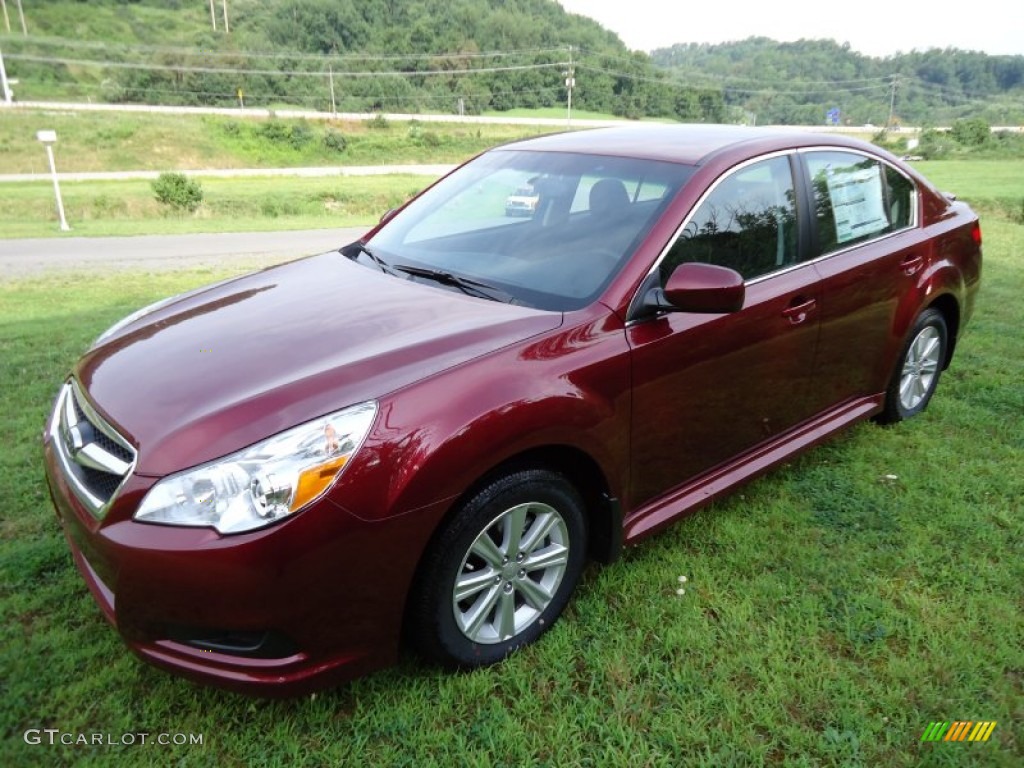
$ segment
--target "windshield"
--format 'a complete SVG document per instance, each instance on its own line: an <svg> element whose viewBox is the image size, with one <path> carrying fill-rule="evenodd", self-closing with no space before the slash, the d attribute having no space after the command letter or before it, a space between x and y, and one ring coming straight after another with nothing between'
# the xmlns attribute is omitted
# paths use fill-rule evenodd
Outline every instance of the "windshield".
<svg viewBox="0 0 1024 768"><path fill-rule="evenodd" d="M581 308L593 301L616 274L678 190L693 172L692 167L663 162L580 154L510 150L492 150L444 179L383 226L367 245L385 262L437 270L499 288L517 303L543 309L564 311Z"/></svg>

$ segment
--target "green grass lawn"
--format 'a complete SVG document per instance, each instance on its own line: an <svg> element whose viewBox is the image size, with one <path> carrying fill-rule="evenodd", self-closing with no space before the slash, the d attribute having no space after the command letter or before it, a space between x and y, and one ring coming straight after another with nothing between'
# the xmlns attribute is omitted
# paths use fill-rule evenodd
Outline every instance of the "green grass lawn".
<svg viewBox="0 0 1024 768"><path fill-rule="evenodd" d="M378 766L887 766L1019 766L1024 763L1024 611L1024 305L1024 226L994 216L986 221L984 282L977 313L926 414L892 429L863 424L637 547L611 567L590 566L565 616L541 642L491 669L452 675L407 659L400 666L316 696L284 701L252 700L186 682L135 660L105 622L74 567L50 507L42 477L39 436L53 395L72 363L103 328L139 305L226 275L221 271L59 276L0 283L0 399L5 447L0 454L0 605L1 765ZM203 734L202 746L57 746L25 744L24 731L48 727L69 734ZM930 721L997 720L989 743L920 743Z"/></svg>
<svg viewBox="0 0 1024 768"><path fill-rule="evenodd" d="M955 194L970 201L980 213L1007 217L1018 223L1024 223L1024 159L941 160L913 163L914 167L920 171L941 190Z"/></svg>
<svg viewBox="0 0 1024 768"><path fill-rule="evenodd" d="M913 167L921 172L939 189L952 192L975 203L1000 198L1021 198L1024 194L1024 159L1003 159L1001 160L944 160L922 161L912 163Z"/></svg>

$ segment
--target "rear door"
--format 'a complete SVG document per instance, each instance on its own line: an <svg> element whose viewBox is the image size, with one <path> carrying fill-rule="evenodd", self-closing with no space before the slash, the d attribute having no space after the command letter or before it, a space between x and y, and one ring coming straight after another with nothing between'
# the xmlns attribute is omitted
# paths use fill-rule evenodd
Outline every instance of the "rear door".
<svg viewBox="0 0 1024 768"><path fill-rule="evenodd" d="M813 222L818 258L815 264L822 278L820 310L821 333L813 398L825 408L851 398L883 392L891 373L893 351L901 341L901 329L914 318L899 319L901 299L913 290L929 257L927 237L918 225L916 185L897 169L875 158L853 150L807 150L800 152L815 214Z"/></svg>

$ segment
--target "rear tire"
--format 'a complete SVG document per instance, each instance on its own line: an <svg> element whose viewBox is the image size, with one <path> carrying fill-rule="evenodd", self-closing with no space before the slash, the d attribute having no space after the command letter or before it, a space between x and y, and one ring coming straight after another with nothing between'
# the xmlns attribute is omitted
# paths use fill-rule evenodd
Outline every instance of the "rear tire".
<svg viewBox="0 0 1024 768"><path fill-rule="evenodd" d="M586 531L583 501L574 487L561 475L543 470L523 470L492 481L462 505L434 543L416 577L410 615L410 639L425 657L450 667L476 667L497 663L516 649L535 641L559 617L576 585L585 563Z"/></svg>
<svg viewBox="0 0 1024 768"><path fill-rule="evenodd" d="M948 331L944 317L938 309L930 308L920 314L909 334L886 392L885 406L877 421L885 424L895 423L914 416L924 411L936 389L942 369L945 363L948 344Z"/></svg>

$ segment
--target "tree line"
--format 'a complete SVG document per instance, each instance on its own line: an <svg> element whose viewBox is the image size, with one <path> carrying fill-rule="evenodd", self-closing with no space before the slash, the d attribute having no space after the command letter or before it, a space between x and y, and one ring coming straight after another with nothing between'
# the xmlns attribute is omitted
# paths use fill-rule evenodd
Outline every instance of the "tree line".
<svg viewBox="0 0 1024 768"><path fill-rule="evenodd" d="M1024 56L997 56L955 49L934 49L901 53L883 58L869 57L830 40L803 40L784 44L765 38L751 38L743 41L723 44L681 44L652 52L652 62L682 81L720 87L726 107L740 111L761 123L818 124L825 122L830 111L838 109L840 123L886 125L891 118L893 122L920 125L950 124L958 119L979 118L996 125L1016 125L1024 122Z"/></svg>

